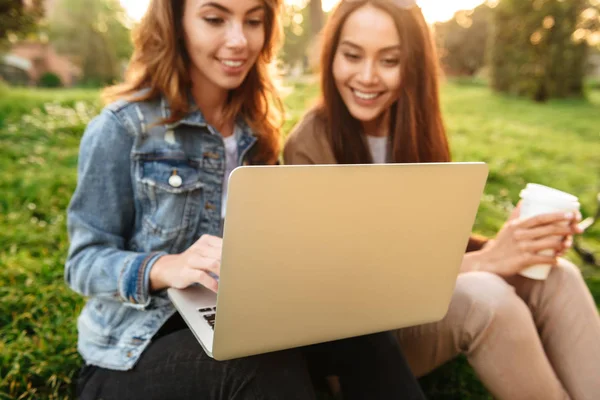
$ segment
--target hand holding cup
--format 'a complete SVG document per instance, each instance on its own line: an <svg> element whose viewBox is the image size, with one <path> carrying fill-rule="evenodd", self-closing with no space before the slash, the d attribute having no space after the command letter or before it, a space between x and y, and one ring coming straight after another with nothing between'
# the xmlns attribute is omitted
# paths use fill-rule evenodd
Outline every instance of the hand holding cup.
<svg viewBox="0 0 600 400"><path fill-rule="evenodd" d="M580 204L577 197L559 190L538 184L529 183L521 192L520 196L522 200L520 206L520 219L523 220L534 218L538 216L564 213L566 219L556 222L566 229L563 231L555 231L552 236L547 236L547 240L554 238L555 241L564 243L564 249L557 251L557 247L551 246L536 253L553 258L561 254L572 245L572 235L580 232L576 225L580 218ZM538 263L529 266L521 271L520 275L533 279L540 280L544 280L548 277L551 267L556 263ZM549 234L552 232L551 228L546 228L545 233ZM541 228L538 232L542 232Z"/></svg>

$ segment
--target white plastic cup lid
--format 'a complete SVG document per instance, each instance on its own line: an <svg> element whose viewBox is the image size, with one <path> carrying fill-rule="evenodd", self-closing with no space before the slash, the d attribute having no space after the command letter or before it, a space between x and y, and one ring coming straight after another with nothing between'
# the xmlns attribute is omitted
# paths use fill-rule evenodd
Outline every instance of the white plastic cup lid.
<svg viewBox="0 0 600 400"><path fill-rule="evenodd" d="M571 207L579 209L581 207L577 197L563 191L543 185L532 183L528 183L526 187L520 192L521 199L550 204L564 206L565 204Z"/></svg>

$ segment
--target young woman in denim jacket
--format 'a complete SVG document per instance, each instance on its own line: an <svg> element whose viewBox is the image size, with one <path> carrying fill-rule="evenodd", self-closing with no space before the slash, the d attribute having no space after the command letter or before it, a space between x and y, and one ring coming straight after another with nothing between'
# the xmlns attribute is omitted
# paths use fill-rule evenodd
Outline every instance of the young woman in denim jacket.
<svg viewBox="0 0 600 400"><path fill-rule="evenodd" d="M574 224L580 216L557 214L519 220L518 208L492 241L472 238L462 268L447 316L440 322L398 330L397 335L415 375L424 375L461 353L466 355L479 376L495 398L509 400L600 399L600 321L595 304L577 268L566 260L537 254L538 250L553 249L559 257L570 245L570 237L579 232ZM332 13L324 30L321 64L322 99L319 105L307 114L290 135L284 151L285 163L302 164L412 162L447 162L450 156L438 99L438 65L429 30L420 10L411 0L343 0ZM538 263L549 263L555 265L546 281L536 281L517 275L520 270Z"/></svg>
<svg viewBox="0 0 600 400"><path fill-rule="evenodd" d="M89 125L81 141L78 184L68 210L68 224L71 243L64 277L72 289L89 298L78 320L78 348L85 361L77 387L81 399L315 399L311 378L322 378L330 374L342 375L342 387L347 399L422 399L422 394L392 334L378 334L218 363L206 355L165 294L166 287L184 288L197 282L217 292L222 242L221 231L227 178L232 169L242 164L275 164L279 154L278 99L267 69L278 41L280 0L153 0L134 36L135 49L125 82L107 90L106 97L110 104Z"/></svg>

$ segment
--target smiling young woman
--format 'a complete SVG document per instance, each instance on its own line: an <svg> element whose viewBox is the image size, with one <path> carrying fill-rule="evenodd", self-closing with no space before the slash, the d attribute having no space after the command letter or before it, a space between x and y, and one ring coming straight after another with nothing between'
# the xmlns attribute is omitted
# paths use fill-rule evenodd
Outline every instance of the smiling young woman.
<svg viewBox="0 0 600 400"><path fill-rule="evenodd" d="M463 352L490 392L498 399L594 399L600 392L600 381L597 377L600 363L600 319L593 300L577 267L560 257L571 245L573 235L582 232L577 226L580 215L560 213L520 219L517 209L493 239L471 238L447 315L440 322L401 329L395 333L415 374L420 377ZM326 164L444 162L451 160L439 103L437 58L429 29L415 0L343 0L330 16L324 29L321 59L321 102L306 114L290 135L283 152L287 164ZM546 281L533 281L518 274L521 270L538 263L554 265ZM365 207L377 207L378 202L389 200L373 198ZM398 268L415 268L398 259ZM407 303L397 307L411 307Z"/></svg>
<svg viewBox="0 0 600 400"><path fill-rule="evenodd" d="M315 400L312 378L322 379L329 374L339 374L346 399L422 399L422 394L394 338L389 334L377 334L223 362L208 357L166 296L166 287L184 288L197 283L217 292L222 250L221 230L226 212L227 183L230 171L243 164L275 164L279 154L280 102L268 69L278 42L280 0L153 0L134 35L134 51L125 82L106 90L107 106L88 126L81 142L77 186L67 211L70 246L64 278L72 289L88 298L78 320L78 349L85 362L78 381L78 399L230 399Z"/></svg>

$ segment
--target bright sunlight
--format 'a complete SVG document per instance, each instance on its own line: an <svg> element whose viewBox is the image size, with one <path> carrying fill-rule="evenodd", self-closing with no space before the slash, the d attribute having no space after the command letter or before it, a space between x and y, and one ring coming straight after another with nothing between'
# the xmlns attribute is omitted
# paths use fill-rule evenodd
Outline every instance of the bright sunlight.
<svg viewBox="0 0 600 400"><path fill-rule="evenodd" d="M471 9L481 4L484 0L417 0L424 13L426 20L431 23L450 19L456 11L466 9ZM142 17L150 0L120 0L122 5L133 19L138 20ZM331 10L340 0L322 0L323 8L326 11ZM286 0L286 2L293 4L305 4L308 0Z"/></svg>

